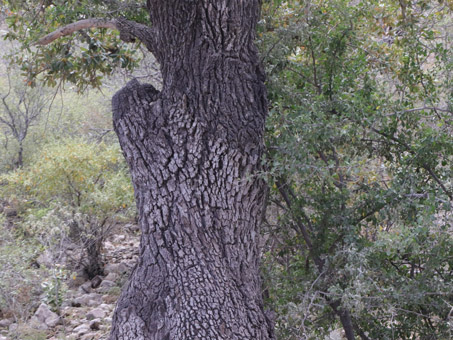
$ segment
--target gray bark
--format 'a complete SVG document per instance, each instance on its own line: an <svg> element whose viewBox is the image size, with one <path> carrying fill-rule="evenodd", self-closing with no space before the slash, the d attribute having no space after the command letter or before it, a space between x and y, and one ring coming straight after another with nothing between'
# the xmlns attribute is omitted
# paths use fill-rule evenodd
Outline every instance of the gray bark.
<svg viewBox="0 0 453 340"><path fill-rule="evenodd" d="M118 302L113 321L110 340L215 339L274 339L272 325L264 314L259 271L258 228L263 214L266 185L258 176L263 145L262 141L267 106L264 79L253 42L256 22L259 16L260 0L221 0L215 1L147 0L154 32L145 43L161 64L164 87L160 93L151 86L132 81L113 97L114 126L132 175L142 234L139 261Z"/></svg>

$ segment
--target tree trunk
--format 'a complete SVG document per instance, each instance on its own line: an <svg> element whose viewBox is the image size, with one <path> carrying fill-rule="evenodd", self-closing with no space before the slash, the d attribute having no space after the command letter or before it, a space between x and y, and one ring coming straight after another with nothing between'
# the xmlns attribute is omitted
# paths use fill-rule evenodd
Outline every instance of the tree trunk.
<svg viewBox="0 0 453 340"><path fill-rule="evenodd" d="M16 168L21 168L23 165L23 142L21 139L19 142L18 158L16 164Z"/></svg>
<svg viewBox="0 0 453 340"><path fill-rule="evenodd" d="M147 0L154 32L145 43L153 52L161 65L164 87L160 93L151 86L132 81L113 97L114 126L131 171L142 234L139 260L118 302L113 321L110 340L249 339L274 339L272 325L264 313L259 272L258 229L263 214L266 184L257 176L263 147L262 139L267 108L266 95L257 51L253 43L256 22L259 16L260 0L199 0Z"/></svg>

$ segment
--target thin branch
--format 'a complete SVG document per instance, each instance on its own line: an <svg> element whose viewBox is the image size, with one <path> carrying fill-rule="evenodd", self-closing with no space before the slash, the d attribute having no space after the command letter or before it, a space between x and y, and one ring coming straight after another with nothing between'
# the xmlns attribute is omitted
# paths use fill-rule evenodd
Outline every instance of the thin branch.
<svg viewBox="0 0 453 340"><path fill-rule="evenodd" d="M64 36L67 36L72 34L83 29L96 28L106 28L115 30L119 30L117 26L116 20L109 20L98 18L87 19L78 21L62 27L38 40L36 44L43 45L47 45L52 42Z"/></svg>

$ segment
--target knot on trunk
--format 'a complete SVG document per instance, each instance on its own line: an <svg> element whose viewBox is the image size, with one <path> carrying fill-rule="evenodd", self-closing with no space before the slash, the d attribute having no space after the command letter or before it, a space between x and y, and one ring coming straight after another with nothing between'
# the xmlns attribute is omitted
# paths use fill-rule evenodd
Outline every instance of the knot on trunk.
<svg viewBox="0 0 453 340"><path fill-rule="evenodd" d="M146 110L146 106L155 101L160 93L152 84L140 84L137 79L134 79L129 82L113 96L112 100L113 116L114 122L118 121L126 115L135 113L136 114L140 114L143 118L143 114Z"/></svg>

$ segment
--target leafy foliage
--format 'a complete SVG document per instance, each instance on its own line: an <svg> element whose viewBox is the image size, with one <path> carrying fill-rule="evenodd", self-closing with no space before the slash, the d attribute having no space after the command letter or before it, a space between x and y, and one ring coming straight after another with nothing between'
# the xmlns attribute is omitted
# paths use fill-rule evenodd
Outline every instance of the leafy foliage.
<svg viewBox="0 0 453 340"><path fill-rule="evenodd" d="M24 320L30 317L32 312L40 304L37 298L42 291L40 283L47 274L44 269L38 270L34 269L31 265L36 257L40 250L40 246L35 241L22 238L17 238L11 231L6 228L6 218L0 213L0 226L1 230L0 245L0 267L2 268L0 272L0 315L3 317L14 317L15 320Z"/></svg>
<svg viewBox="0 0 453 340"><path fill-rule="evenodd" d="M447 337L451 335L450 319L452 282L451 255L451 218L453 161L451 76L452 60L451 11L447 5L428 2L408 3L402 8L402 1L361 1L352 6L347 0L266 2L259 32L261 51L267 67L269 97L271 105L267 139L269 176L274 210L269 215L269 251L265 254L270 301L279 313L277 328L283 338L317 338L332 327L333 316L340 319L346 331L349 317L357 335L364 339L408 339L417 336Z"/></svg>
<svg viewBox="0 0 453 340"><path fill-rule="evenodd" d="M144 23L148 21L148 16L142 5L134 1L81 1L77 0L63 1L10 0L5 3L4 10L7 15L7 23L10 29L7 38L11 40L20 42L20 54L15 53L11 55L12 62L21 66L23 75L27 77L29 85L35 85L38 79L48 86L55 86L60 82L69 82L75 85L81 92L89 86L100 87L103 76L111 75L115 68L133 69L137 64L139 56L136 52L137 46L128 46L120 41L118 32L114 32L103 29L99 30L85 30L69 37L62 38L47 46L36 46L37 40L63 26L84 19L96 17L108 19L122 17Z"/></svg>
<svg viewBox="0 0 453 340"><path fill-rule="evenodd" d="M23 226L25 231L41 239L43 244L49 246L67 236L81 244L86 251L86 269L91 276L102 270L100 255L103 240L116 222L122 219L132 217L134 213L133 192L122 158L117 146L110 146L102 143L97 145L78 139L70 139L49 144L29 167L4 175L2 180L7 183L3 190L11 198L15 197L28 207Z"/></svg>

